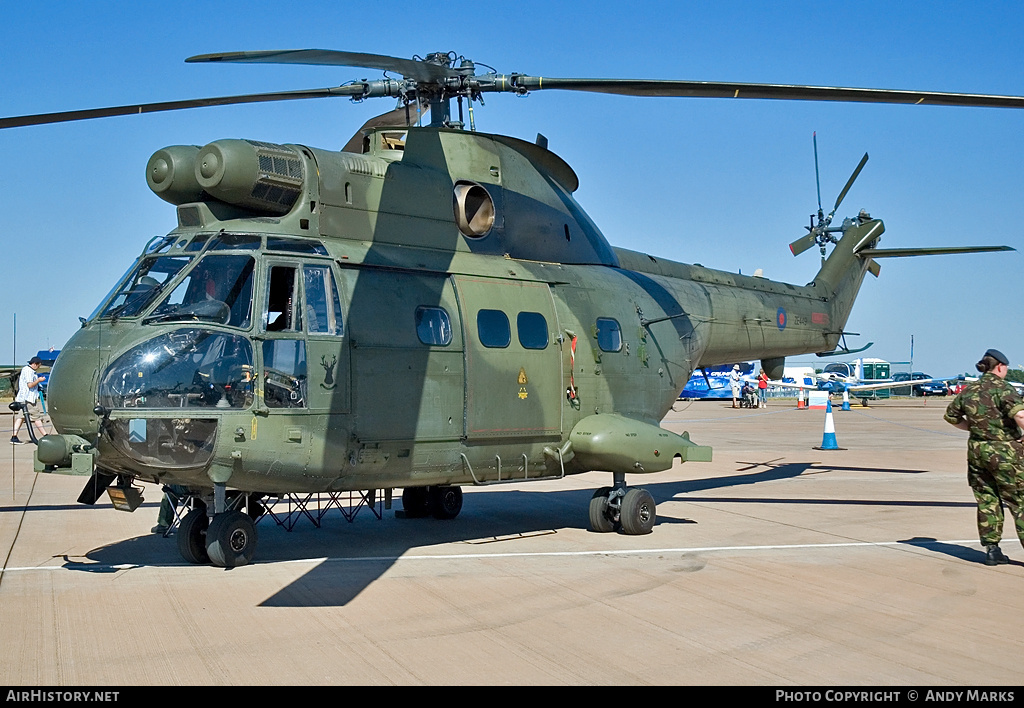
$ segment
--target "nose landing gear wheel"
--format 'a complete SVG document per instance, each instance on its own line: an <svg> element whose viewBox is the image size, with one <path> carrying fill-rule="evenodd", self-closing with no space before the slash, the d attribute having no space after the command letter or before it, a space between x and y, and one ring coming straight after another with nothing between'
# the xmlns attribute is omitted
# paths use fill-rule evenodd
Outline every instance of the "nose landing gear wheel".
<svg viewBox="0 0 1024 708"><path fill-rule="evenodd" d="M250 516L240 511L228 511L215 516L208 529L206 550L212 563L217 566L230 568L244 565L250 562L254 554L257 538L256 528Z"/></svg>
<svg viewBox="0 0 1024 708"><path fill-rule="evenodd" d="M607 533L615 531L616 527L616 523L611 517L609 506L609 494L611 491L611 487L603 487L595 491L589 505L589 519L590 529L595 532L602 533Z"/></svg>
<svg viewBox="0 0 1024 708"><path fill-rule="evenodd" d="M204 507L192 509L182 520L176 534L179 553L187 563L204 564L210 560L206 550L208 518Z"/></svg>
<svg viewBox="0 0 1024 708"><path fill-rule="evenodd" d="M628 490L622 499L620 511L620 521L623 532L630 535L639 535L651 533L656 521L656 504L650 493L643 489L634 488Z"/></svg>

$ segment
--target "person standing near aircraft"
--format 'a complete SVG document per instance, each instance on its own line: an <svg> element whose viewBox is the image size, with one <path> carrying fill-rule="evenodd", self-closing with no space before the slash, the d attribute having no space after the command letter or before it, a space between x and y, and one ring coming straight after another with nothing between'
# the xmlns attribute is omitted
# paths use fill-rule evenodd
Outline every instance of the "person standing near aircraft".
<svg viewBox="0 0 1024 708"><path fill-rule="evenodd" d="M738 404L738 400L740 396L741 384L740 368L738 364L735 363L729 377L732 396L732 407L737 408Z"/></svg>
<svg viewBox="0 0 1024 708"><path fill-rule="evenodd" d="M38 385L41 380L37 373L42 362L39 357L33 356L22 370L20 375L18 392L15 401L24 405L27 410L30 421L35 426L40 438L46 435L43 419L45 415L40 398ZM24 444L18 437L18 433L23 422L24 414L16 414L11 440L11 444Z"/></svg>
<svg viewBox="0 0 1024 708"><path fill-rule="evenodd" d="M758 378L758 385L759 407L767 407L767 398L768 378L764 370L760 368Z"/></svg>
<svg viewBox="0 0 1024 708"><path fill-rule="evenodd" d="M999 547L1003 528L1003 503L1014 519L1018 537L1024 546L1024 444L1021 440L1020 427L1024 427L1024 402L1005 378L1008 370L1008 358L998 350L989 349L975 367L983 376L965 387L947 407L944 419L959 429L969 431L967 458L968 466L968 480L976 499L979 536L986 553L985 565L1007 564L1009 560Z"/></svg>

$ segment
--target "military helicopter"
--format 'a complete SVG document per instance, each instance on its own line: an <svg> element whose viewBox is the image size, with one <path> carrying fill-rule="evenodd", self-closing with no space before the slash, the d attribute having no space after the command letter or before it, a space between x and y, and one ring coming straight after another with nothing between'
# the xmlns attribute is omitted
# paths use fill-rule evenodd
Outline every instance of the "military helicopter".
<svg viewBox="0 0 1024 708"><path fill-rule="evenodd" d="M889 90L683 81L555 78L478 71L475 62L448 52L407 59L327 49L206 54L185 61L338 65L383 70L386 76L330 88L115 107L1 119L0 128L230 104L327 97L392 98L399 107L365 124L341 151L240 138L162 148L149 159L145 175L153 192L176 207L177 228L150 241L63 349L51 372L49 410L59 434L43 437L36 451L37 470L90 476L78 501L92 505L106 489L117 507L133 511L141 501L137 481L185 486L193 505L178 529L178 549L187 561L230 567L250 562L258 540L252 511L262 497L294 493L354 491L370 497L400 488L406 514L452 519L462 510L461 486L531 481L594 471L611 473L611 484L595 491L587 512L594 532L650 533L656 521L655 501L645 489L626 485L626 477L665 471L676 461L709 461L712 450L658 426L695 368L757 359L771 378L781 379L786 356L835 351L866 272L878 276L882 257L1009 250L999 246L880 250L883 222L864 211L833 226L835 213L867 160L866 154L826 216L821 208L791 251L820 247L823 262L810 284L799 286L719 271L613 247L572 196L579 183L573 169L544 144L475 131L474 107L487 92L522 94L555 89L653 97L704 97L855 101L1024 108L1024 98Z"/></svg>

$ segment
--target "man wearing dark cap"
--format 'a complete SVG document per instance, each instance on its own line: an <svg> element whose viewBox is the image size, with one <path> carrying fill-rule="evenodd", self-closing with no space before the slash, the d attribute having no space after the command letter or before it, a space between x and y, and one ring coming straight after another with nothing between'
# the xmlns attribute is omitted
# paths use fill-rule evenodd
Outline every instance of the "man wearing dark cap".
<svg viewBox="0 0 1024 708"><path fill-rule="evenodd" d="M1009 362L1004 353L990 348L975 366L983 375L976 381L969 384L949 403L944 419L958 428L969 432L967 459L968 465L968 480L976 498L979 536L986 553L985 565L1007 564L1009 560L999 547L1003 528L1003 503L1014 519L1018 537L1024 546L1024 444L1021 440L1021 428L1024 424L1024 403L1012 385L1005 381Z"/></svg>
<svg viewBox="0 0 1024 708"><path fill-rule="evenodd" d="M42 362L39 357L33 356L22 370L20 375L18 392L15 401L24 405L30 420L38 432L40 438L46 434L43 422L45 415L40 399L38 386L40 379L37 372ZM24 419L24 414L19 411L15 416L13 432L11 439L11 444L23 444L17 435Z"/></svg>

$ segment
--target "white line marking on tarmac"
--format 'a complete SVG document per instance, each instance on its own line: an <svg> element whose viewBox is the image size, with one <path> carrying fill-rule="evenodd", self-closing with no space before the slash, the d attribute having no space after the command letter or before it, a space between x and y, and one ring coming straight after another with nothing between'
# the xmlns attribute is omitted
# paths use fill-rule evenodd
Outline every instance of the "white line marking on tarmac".
<svg viewBox="0 0 1024 708"><path fill-rule="evenodd" d="M948 544L981 547L977 540L962 540L854 542L811 544L793 544L746 546L681 547L674 548L597 550L589 551L443 554L358 557L328 557L262 562L253 565L268 565L276 563L374 562L477 559L618 556L664 554L767 551L785 550L910 546L923 547ZM0 573L65 570L106 572L148 567L195 567L190 564L144 565L129 564L109 565L85 563L57 566L14 567L3 569Z"/></svg>

